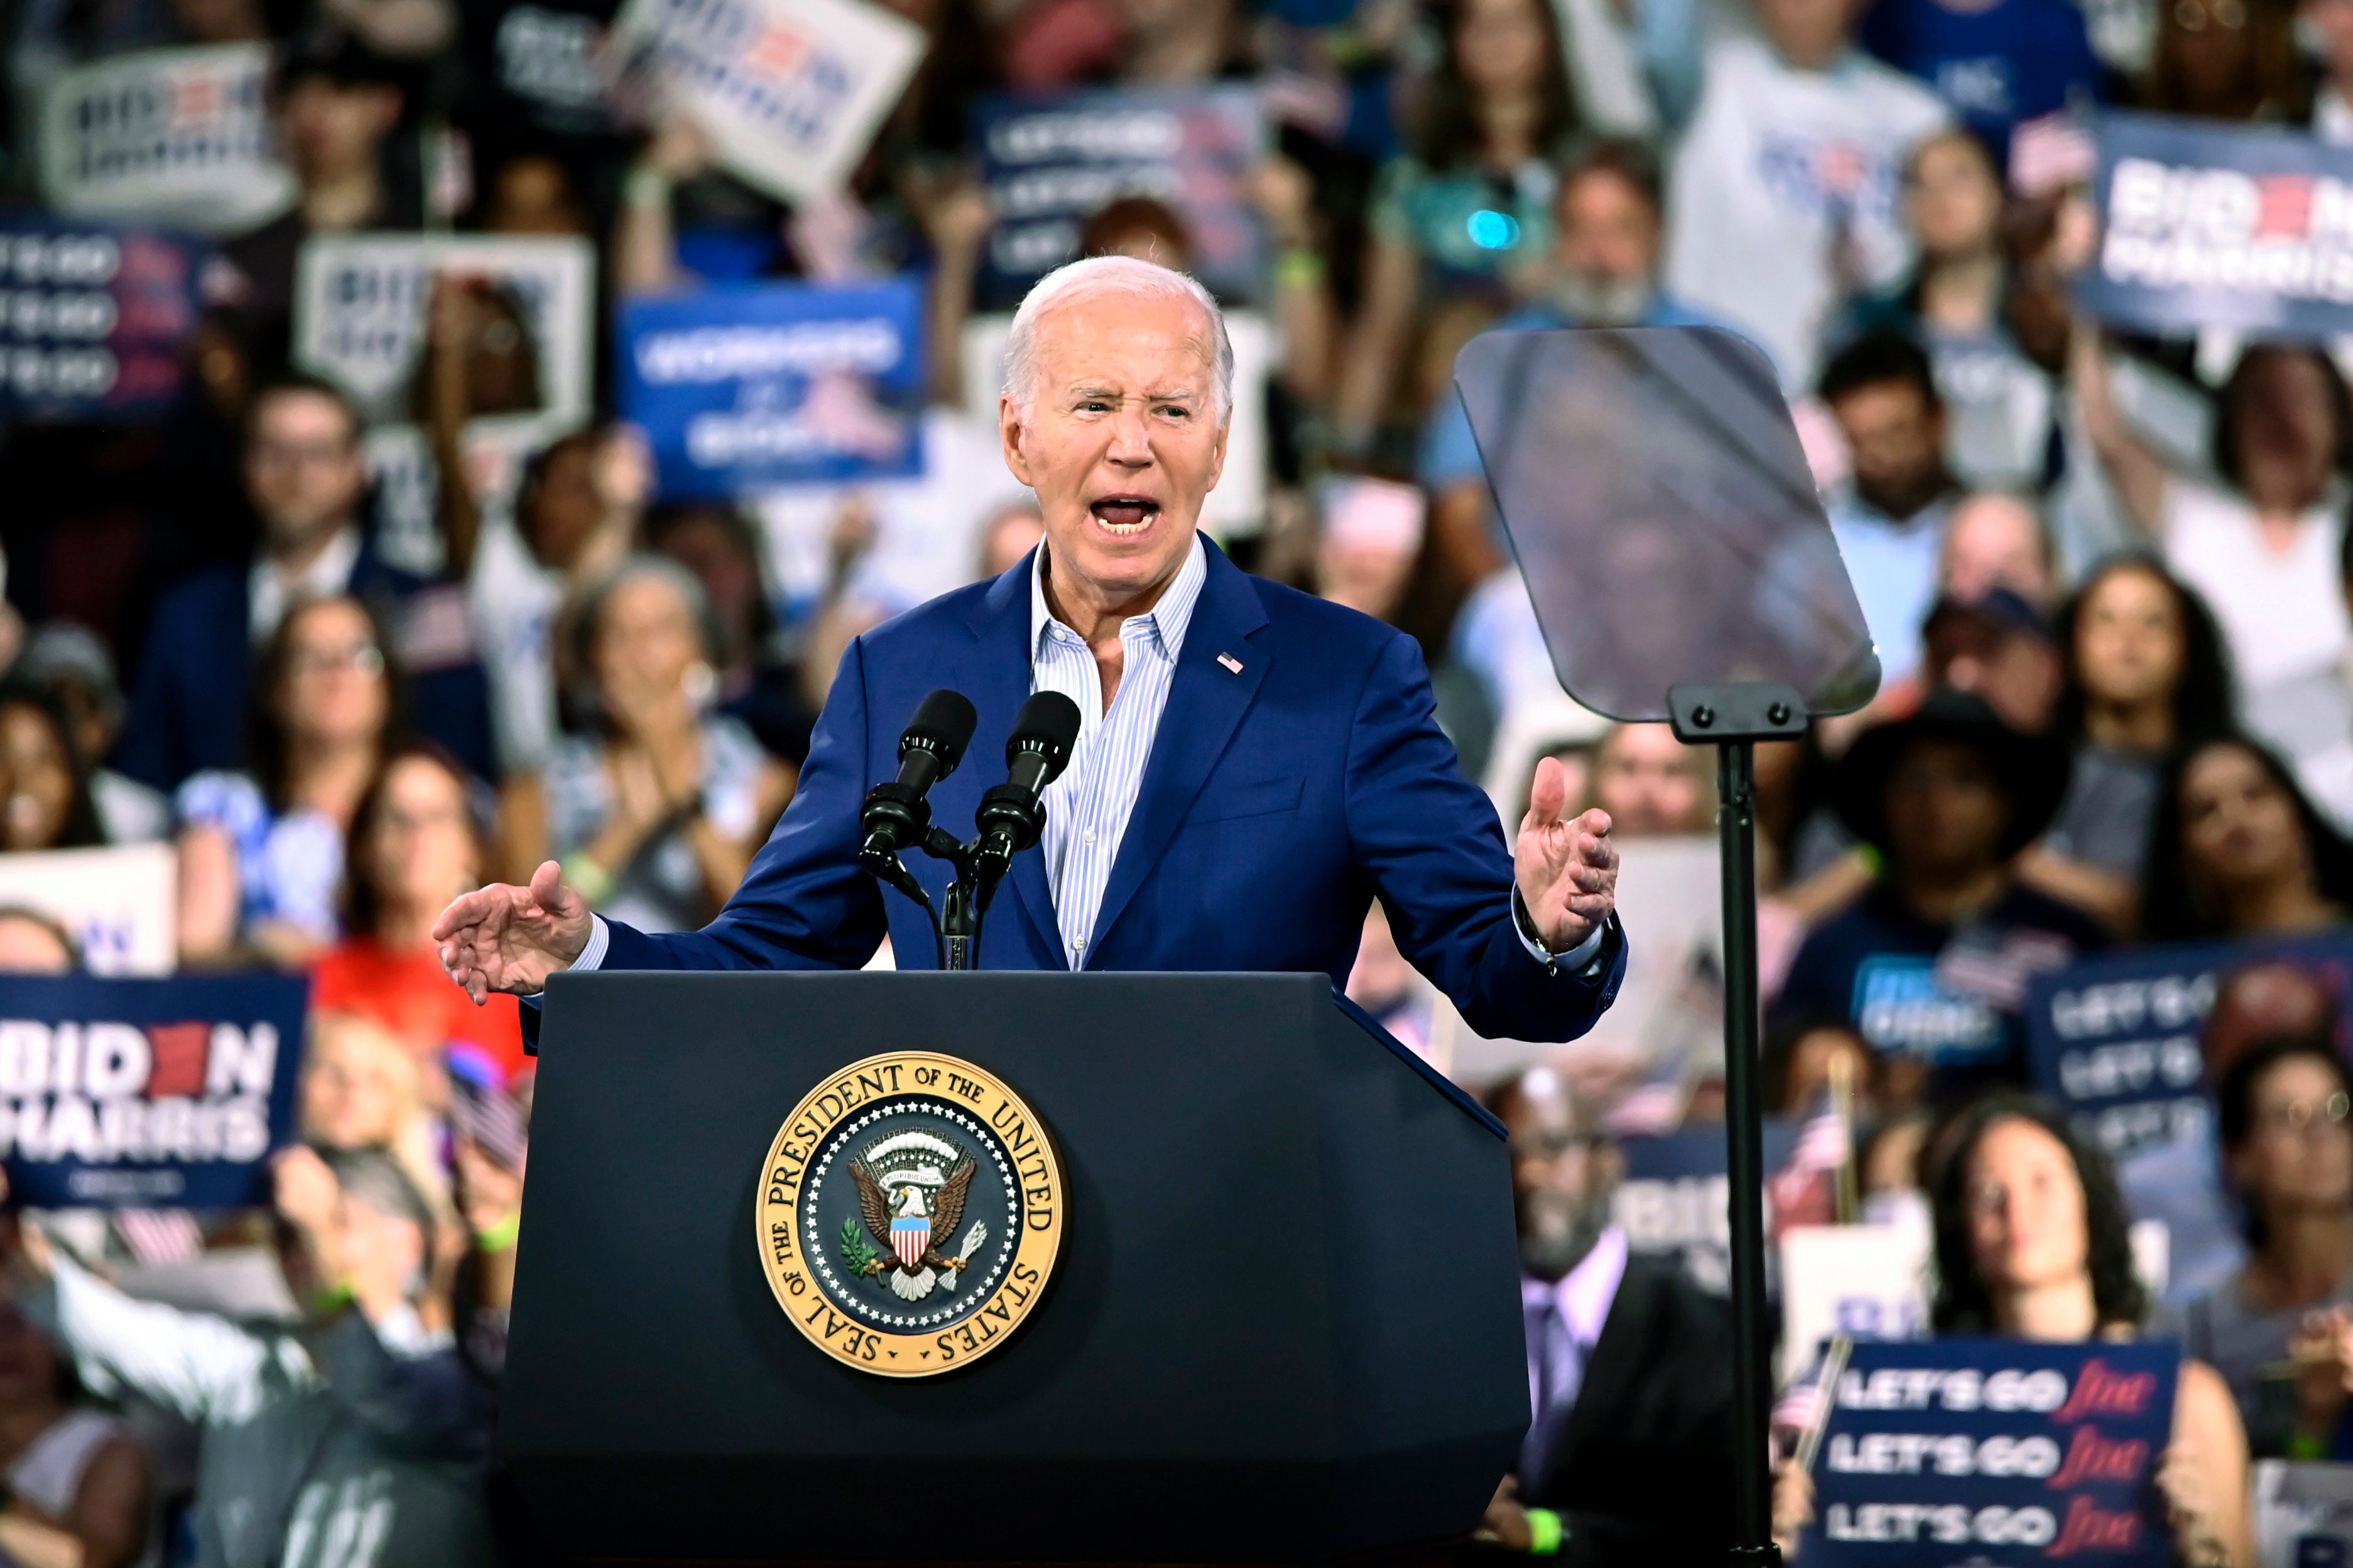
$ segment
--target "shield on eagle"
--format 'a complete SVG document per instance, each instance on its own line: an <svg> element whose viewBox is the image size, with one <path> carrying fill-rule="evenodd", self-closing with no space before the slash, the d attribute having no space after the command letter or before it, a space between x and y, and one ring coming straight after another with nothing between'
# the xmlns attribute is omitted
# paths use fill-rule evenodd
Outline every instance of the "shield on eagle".
<svg viewBox="0 0 2353 1568"><path fill-rule="evenodd" d="M920 1212L894 1215L891 1224L891 1239L894 1251L904 1266L911 1270L919 1267L929 1243L931 1229L930 1215ZM920 1205L921 1198L918 1193L914 1201ZM915 1188L902 1189L914 1194Z"/></svg>

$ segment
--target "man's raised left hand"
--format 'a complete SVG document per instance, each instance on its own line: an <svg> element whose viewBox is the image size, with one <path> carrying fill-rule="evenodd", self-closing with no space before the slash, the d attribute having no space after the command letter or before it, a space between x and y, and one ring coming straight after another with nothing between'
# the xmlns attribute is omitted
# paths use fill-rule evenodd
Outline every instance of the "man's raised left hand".
<svg viewBox="0 0 2353 1568"><path fill-rule="evenodd" d="M1542 942L1553 954L1569 953L1597 930L1614 910L1619 856L1609 837L1612 825L1609 815L1597 807L1569 820L1563 817L1567 804L1567 773L1558 759L1546 757L1538 763L1532 786L1530 807L1520 826L1515 847L1515 879L1520 896Z"/></svg>

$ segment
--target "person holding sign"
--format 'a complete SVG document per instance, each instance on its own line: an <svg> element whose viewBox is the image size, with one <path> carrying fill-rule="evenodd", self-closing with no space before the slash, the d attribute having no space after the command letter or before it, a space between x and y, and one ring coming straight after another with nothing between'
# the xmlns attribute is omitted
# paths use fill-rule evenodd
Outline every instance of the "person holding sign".
<svg viewBox="0 0 2353 1568"><path fill-rule="evenodd" d="M2045 1101L1999 1094L1978 1102L1941 1130L1930 1146L1936 1292L1931 1305L1931 1327L1936 1335L1983 1335L2068 1343L2134 1337L2147 1310L2147 1296L2134 1270L2126 1211L2105 1157ZM2249 1466L2245 1434L2228 1386L2211 1366L2194 1360L2182 1363L2168 1446L2156 1473L2181 1563L2199 1568L2252 1568L2256 1560L2248 1513ZM1812 1485L1805 1470L1785 1465L1776 1493L1776 1532L1793 1534L1812 1518Z"/></svg>

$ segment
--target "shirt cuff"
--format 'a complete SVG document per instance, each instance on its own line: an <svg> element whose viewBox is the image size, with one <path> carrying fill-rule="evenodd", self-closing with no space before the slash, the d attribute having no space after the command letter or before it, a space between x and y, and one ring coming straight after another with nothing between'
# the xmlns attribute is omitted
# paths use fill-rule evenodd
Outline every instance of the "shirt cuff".
<svg viewBox="0 0 2353 1568"><path fill-rule="evenodd" d="M599 969L607 952L609 944L609 928L600 916L592 914L592 927L590 935L580 954L565 968L564 973L588 973ZM535 1005L544 994L543 990L524 994L521 999Z"/></svg>
<svg viewBox="0 0 2353 1568"><path fill-rule="evenodd" d="M1530 921L1523 917L1525 907L1515 887L1511 896L1513 902L1513 927L1525 950L1540 963L1551 970L1565 968L1573 973L1588 965L1599 952L1607 933L1608 921L1599 923L1576 948L1566 953L1555 954L1546 950L1530 932Z"/></svg>

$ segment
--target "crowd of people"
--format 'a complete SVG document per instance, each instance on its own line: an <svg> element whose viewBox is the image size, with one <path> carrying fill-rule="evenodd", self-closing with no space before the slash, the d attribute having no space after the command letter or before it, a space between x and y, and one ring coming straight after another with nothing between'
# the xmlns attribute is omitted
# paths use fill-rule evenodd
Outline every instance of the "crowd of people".
<svg viewBox="0 0 2353 1568"><path fill-rule="evenodd" d="M526 1148L533 1071L512 997L478 1008L442 975L429 931L453 896L554 860L592 906L646 931L693 929L723 905L790 800L837 663L857 635L940 588L1018 568L1042 535L1034 502L1001 470L980 278L994 220L971 128L990 92L1254 87L1268 135L1245 187L1265 267L1246 299L1267 347L1238 416L1259 424L1218 539L1246 567L1391 622L1418 638L1462 764L1515 822L1544 757L1630 842L1706 835L1716 811L1712 759L1654 725L1606 723L1560 690L1451 374L1459 349L1494 328L1723 327L1761 350L1787 397L1885 679L1868 708L1757 754L1771 1109L1798 1121L1837 1111L1863 1216L1923 1225L1934 1240L1933 1331L2178 1337L2189 1362L2164 1486L2186 1561L2249 1564L2249 1456L2353 1457L2353 1131L2344 1005L2327 967L2264 955L2264 942L2345 931L2353 914L2353 402L2334 344L2154 337L2081 315L2070 289L2099 240L2083 126L2104 103L2353 142L2353 5L2323 0L881 0L928 40L922 64L839 192L787 205L733 165L686 101L623 94L599 63L618 0L41 0L9 8L7 192L39 212L43 86L60 70L156 48L258 43L289 205L215 247L177 399L154 418L0 426L0 855L169 843L178 966L311 976L301 1145L277 1156L274 1213L65 1215L21 1226L0 1327L0 1552L23 1563L459 1563L528 1552L528 1527L488 1463ZM923 473L719 498L668 494L604 367L580 426L486 465L469 432L537 396L538 353L504 284L449 273L421 292L412 384L388 412L302 356L297 275L315 237L448 232L587 241L599 358L630 302L767 279L921 279L929 308ZM1630 1246L1610 1211L1615 1138L1721 1119L1721 1059L1683 1049L1599 1065L1570 1052L1476 1082L1513 1130L1536 1426L1488 1524L1501 1543L1608 1562L1728 1528L1698 1475L1729 1463L1719 1300ZM2169 1289L2136 1274L2126 1228L2165 1207L2031 1090L2029 987L2087 955L2180 941L2253 944L2219 989L2202 1039L2212 1131L2202 1177L2238 1237L2177 1233ZM268 1327L126 1295L125 1268L241 1246L270 1249L291 1307ZM1404 964L1377 904L1352 991L1404 1039L1443 1058L1444 1007ZM1189 267L1200 243L1166 193L1121 192L1083 226L1079 249ZM76 969L75 936L37 908L0 909L0 968ZM385 468L389 423L415 430L426 495ZM1812 1510L1803 1471L1786 1468L1777 1511L1792 1531ZM1597 1341L1629 1370L1588 1380Z"/></svg>

